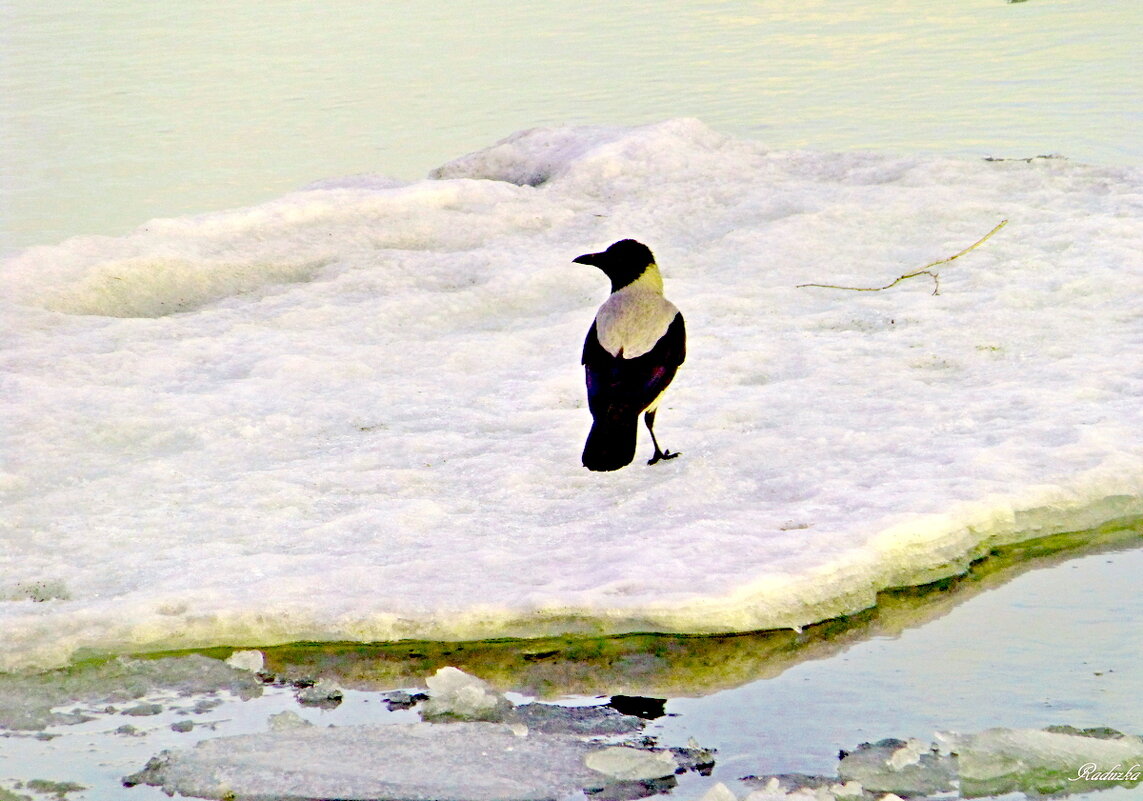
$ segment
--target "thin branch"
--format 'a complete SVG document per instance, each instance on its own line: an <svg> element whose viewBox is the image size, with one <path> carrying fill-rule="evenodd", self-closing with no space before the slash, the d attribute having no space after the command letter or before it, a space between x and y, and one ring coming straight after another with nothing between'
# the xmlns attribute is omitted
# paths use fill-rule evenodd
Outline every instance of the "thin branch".
<svg viewBox="0 0 1143 801"><path fill-rule="evenodd" d="M796 288L812 287L864 292L882 291L891 288L904 280L922 275L928 275L933 278L935 286L932 294L939 294L939 274L931 269L938 266L949 263L973 250L981 245L1007 224L1009 220L1005 219L995 226L991 231L971 245L952 256L932 262L917 270L900 276L886 285L877 287L854 287L815 283L798 284Z"/></svg>

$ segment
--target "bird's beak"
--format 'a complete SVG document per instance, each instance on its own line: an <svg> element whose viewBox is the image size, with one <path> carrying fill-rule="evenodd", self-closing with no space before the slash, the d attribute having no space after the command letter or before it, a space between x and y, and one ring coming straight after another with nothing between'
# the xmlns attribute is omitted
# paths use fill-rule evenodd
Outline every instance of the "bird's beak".
<svg viewBox="0 0 1143 801"><path fill-rule="evenodd" d="M594 266L599 266L600 258L603 254L601 253L589 253L576 257L572 262Z"/></svg>

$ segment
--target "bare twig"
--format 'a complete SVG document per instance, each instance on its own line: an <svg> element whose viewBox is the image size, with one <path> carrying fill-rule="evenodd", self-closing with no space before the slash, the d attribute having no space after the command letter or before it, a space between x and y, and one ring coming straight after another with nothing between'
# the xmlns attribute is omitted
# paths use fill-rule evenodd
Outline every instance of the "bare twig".
<svg viewBox="0 0 1143 801"><path fill-rule="evenodd" d="M900 276L891 282L883 286L873 287L854 287L815 283L798 284L797 288L811 287L866 292L882 291L891 288L904 280L922 275L928 275L934 279L934 285L933 295L939 294L940 285L938 273L932 270L932 268L949 263L973 250L982 244L1008 223L1008 219L1004 219L983 237L971 245L952 256L932 262L917 270Z"/></svg>

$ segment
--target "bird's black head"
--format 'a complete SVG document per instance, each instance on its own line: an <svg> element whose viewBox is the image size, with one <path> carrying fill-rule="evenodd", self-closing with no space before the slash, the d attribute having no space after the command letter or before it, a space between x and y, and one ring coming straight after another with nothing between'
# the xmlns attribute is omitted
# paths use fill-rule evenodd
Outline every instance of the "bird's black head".
<svg viewBox="0 0 1143 801"><path fill-rule="evenodd" d="M638 279L654 261L653 255L648 247L632 239L625 239L615 243L602 252L582 255L572 260L576 263L592 265L600 269L612 280L612 292L616 291Z"/></svg>

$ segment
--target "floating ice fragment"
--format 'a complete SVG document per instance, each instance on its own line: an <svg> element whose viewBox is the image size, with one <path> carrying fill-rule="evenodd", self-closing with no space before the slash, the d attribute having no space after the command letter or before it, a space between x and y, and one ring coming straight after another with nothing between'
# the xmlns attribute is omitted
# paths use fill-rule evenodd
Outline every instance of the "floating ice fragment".
<svg viewBox="0 0 1143 801"><path fill-rule="evenodd" d="M508 700L493 690L487 682L453 667L443 667L426 680L431 695L422 708L422 716L425 720L448 719L497 722L503 719L513 706Z"/></svg>
<svg viewBox="0 0 1143 801"><path fill-rule="evenodd" d="M1136 787L1143 782L1143 739L1104 727L1084 729L1063 726L1042 730L996 728L975 734L937 733L934 745L926 746L919 740L886 739L875 743L864 743L851 753L844 753L838 768L839 781L823 777L789 774L767 777L747 777L743 781L759 789L749 795L746 801L797 797L816 798L820 801L875 796L880 799L910 798L954 793L966 798L1002 795L1017 792L1038 796L1081 793L1117 786Z"/></svg>
<svg viewBox="0 0 1143 801"><path fill-rule="evenodd" d="M858 781L866 790L907 795L930 795L953 790L956 773L956 762L949 756L934 753L916 740L905 741L889 738L872 744L864 743L843 758L838 767L839 778L844 782Z"/></svg>
<svg viewBox="0 0 1143 801"><path fill-rule="evenodd" d="M732 791L723 783L719 782L708 790L701 798L700 801L738 801L736 794Z"/></svg>
<svg viewBox="0 0 1143 801"><path fill-rule="evenodd" d="M695 771L701 775L710 775L715 765L715 754L718 750L702 747L692 736L685 747L674 747L670 749L676 760L679 769Z"/></svg>
<svg viewBox="0 0 1143 801"><path fill-rule="evenodd" d="M163 705L155 703L141 703L123 710L120 714L138 717L160 715L164 710Z"/></svg>
<svg viewBox="0 0 1143 801"><path fill-rule="evenodd" d="M903 746L892 753L888 761L888 766L894 770L900 770L910 765L919 764L921 756L928 748L916 738L912 738Z"/></svg>
<svg viewBox="0 0 1143 801"><path fill-rule="evenodd" d="M343 690L334 682L325 679L321 679L313 685L299 689L295 696L299 704L326 709L334 708L341 704L344 696Z"/></svg>
<svg viewBox="0 0 1143 801"><path fill-rule="evenodd" d="M428 696L421 693L413 694L402 690L398 690L387 693L382 696L384 703L389 711L393 711L401 709L410 709L421 701L426 700Z"/></svg>
<svg viewBox="0 0 1143 801"><path fill-rule="evenodd" d="M584 735L602 735L625 734L638 731L645 725L645 721L636 716L623 714L608 706L586 706L566 707L552 704L530 703L515 707L514 718L535 731L569 733Z"/></svg>
<svg viewBox="0 0 1143 801"><path fill-rule="evenodd" d="M293 730L314 725L296 713L290 710L286 710L276 714L270 715L268 719L268 724L270 731L280 732Z"/></svg>
<svg viewBox="0 0 1143 801"><path fill-rule="evenodd" d="M611 778L629 781L634 781L660 778L672 775L678 766L674 757L669 751L657 750L645 750L621 746L615 746L588 754L584 761L588 767Z"/></svg>
<svg viewBox="0 0 1143 801"><path fill-rule="evenodd" d="M786 793L781 789L777 780L772 780L773 787L768 786L762 789L752 791L742 801L773 801L786 798Z"/></svg>
<svg viewBox="0 0 1143 801"><path fill-rule="evenodd" d="M146 784L162 788L167 793L206 798L272 798L284 801L318 798L411 800L461 798L471 801L525 801L565 797L584 787L599 788L601 779L584 765L583 757L592 747L571 736L536 734L518 738L507 725L461 722L447 725L420 723L377 726L315 727L205 740L189 750L165 751L150 760L142 770L124 779L126 786Z"/></svg>
<svg viewBox="0 0 1143 801"><path fill-rule="evenodd" d="M265 664L264 654L260 651L256 650L235 651L230 657L225 660L226 664L238 669L258 673L263 671Z"/></svg>
<svg viewBox="0 0 1143 801"><path fill-rule="evenodd" d="M798 773L788 773L766 777L747 777L743 780L748 784L758 788L749 794L744 801L788 801L792 799L800 801L833 801L838 798L845 798L865 795L859 783L853 782L839 784L834 778Z"/></svg>
<svg viewBox="0 0 1143 801"><path fill-rule="evenodd" d="M1135 736L1108 737L1105 729L1093 735L1041 730L996 728L969 735L941 733L937 737L958 756L962 793L967 796L994 795L1017 791L1031 791L1045 795L1060 792L1079 792L1117 785L1134 786L1143 781L1143 739Z"/></svg>

